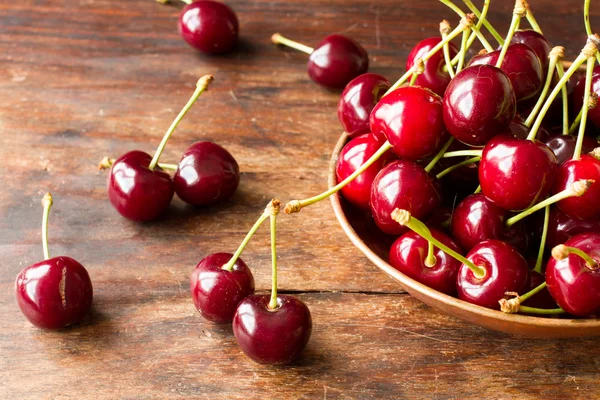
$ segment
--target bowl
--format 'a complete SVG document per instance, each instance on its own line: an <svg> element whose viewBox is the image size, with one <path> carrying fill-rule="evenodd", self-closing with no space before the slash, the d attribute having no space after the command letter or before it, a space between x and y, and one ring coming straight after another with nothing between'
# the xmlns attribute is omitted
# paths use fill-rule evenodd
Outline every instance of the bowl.
<svg viewBox="0 0 600 400"><path fill-rule="evenodd" d="M379 232L369 215L345 202L339 194L335 194L330 197L335 215L345 233L353 244L377 267L394 279L410 294L426 304L446 314L476 325L490 329L507 333L531 337L550 338L561 338L595 336L600 334L600 319L585 319L545 318L506 313L478 306L439 292L410 278L397 270L388 263L388 251L393 239ZM339 154L348 140L347 134L343 133L336 145L332 155L329 168L328 183L330 188L337 184L335 170Z"/></svg>

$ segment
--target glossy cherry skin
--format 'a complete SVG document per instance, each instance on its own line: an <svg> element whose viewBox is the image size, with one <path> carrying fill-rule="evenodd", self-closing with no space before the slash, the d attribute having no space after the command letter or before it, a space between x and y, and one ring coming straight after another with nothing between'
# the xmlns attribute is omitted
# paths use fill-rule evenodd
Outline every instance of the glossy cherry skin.
<svg viewBox="0 0 600 400"><path fill-rule="evenodd" d="M600 312L600 267L590 268L582 258L571 253L564 259L559 261L553 258L548 262L546 270L546 280L550 293L558 305L564 310L570 314L578 316L586 316ZM564 245L577 248L588 254L596 263L600 263L600 234L594 233L584 233L569 239Z"/></svg>
<svg viewBox="0 0 600 400"><path fill-rule="evenodd" d="M391 214L396 208L408 210L412 216L420 220L425 220L441 202L441 197L437 190L437 186L432 178L422 167L415 163L407 160L398 160L389 164L380 171L373 182L371 189L370 205L372 214L379 229L385 233L393 235L400 235L408 229L400 225L391 218Z"/></svg>
<svg viewBox="0 0 600 400"><path fill-rule="evenodd" d="M556 135L548 139L545 143L554 153L557 159L557 164L560 165L573 157L577 139L575 136L565 135ZM594 148L599 146L599 143L594 139L590 137L584 137L583 141L582 152L584 154L591 152Z"/></svg>
<svg viewBox="0 0 600 400"><path fill-rule="evenodd" d="M431 267L425 266L425 261L428 251L428 241L411 230L397 239L392 245L389 256L390 264L399 271L411 278L429 287L449 295L456 295L456 277L461 263L438 248L434 246L434 255L436 259L436 263ZM460 247L447 235L435 229L430 229L431 233L433 237L460 254L462 254Z"/></svg>
<svg viewBox="0 0 600 400"><path fill-rule="evenodd" d="M180 15L178 25L179 33L189 45L203 53L208 54L220 54L228 52L234 47L237 42L239 30L238 20L234 11L225 4L219 1L205 0L198 0L184 7Z"/></svg>
<svg viewBox="0 0 600 400"><path fill-rule="evenodd" d="M92 305L93 293L92 284L87 270L77 261L69 257L59 256L26 267L17 275L15 286L16 299L20 309L27 319L35 326L44 329L59 329L80 322L88 313Z"/></svg>
<svg viewBox="0 0 600 400"><path fill-rule="evenodd" d="M490 140L483 151L479 169L479 178L482 192L497 205L503 209L517 211L525 209L544 199L551 190L557 168L556 158L553 152L543 143L538 141L522 140L509 135L499 135Z"/></svg>
<svg viewBox="0 0 600 400"><path fill-rule="evenodd" d="M593 157L588 155L582 155L579 160L569 160L560 165L557 172L552 192L557 193L567 188L577 180L588 179L595 181L582 196L576 197L569 197L558 202L557 205L563 212L572 217L582 219L595 219L600 217L600 183L600 161Z"/></svg>
<svg viewBox="0 0 600 400"><path fill-rule="evenodd" d="M365 49L356 41L348 37L337 34L333 34L328 36L320 42L309 57L308 66L308 75L312 80L321 85L333 89L344 88L351 80L368 71L369 64L368 55Z"/></svg>
<svg viewBox="0 0 600 400"><path fill-rule="evenodd" d="M375 154L382 144L378 142L369 134L364 134L353 139L347 143L340 153L336 166L336 173L337 181L340 182L345 179L353 173ZM392 152L388 151L363 172L341 190L343 197L349 202L365 210L369 210L369 206L371 186L377 174L391 159L395 158Z"/></svg>
<svg viewBox="0 0 600 400"><path fill-rule="evenodd" d="M512 85L506 73L500 69L490 65L476 65L478 66L467 67L457 74L447 87L443 102L443 116L445 125L451 135L464 143L475 146L485 145L491 138L501 133L505 132L516 113L516 99Z"/></svg>
<svg viewBox="0 0 600 400"><path fill-rule="evenodd" d="M545 37L542 34L530 29L518 30L514 33L511 43L521 43L530 47L536 54L541 64L543 72L543 77L545 78L549 62L548 57L552 47Z"/></svg>
<svg viewBox="0 0 600 400"><path fill-rule="evenodd" d="M210 142L195 142L185 151L173 179L175 191L182 200L192 205L203 206L216 203L231 197L238 187L240 178L239 167L236 161L228 151L217 144Z"/></svg>
<svg viewBox="0 0 600 400"><path fill-rule="evenodd" d="M574 112L576 116L581 109L583 102L585 87L585 81L586 77L582 76L579 81L575 87L573 94L574 106ZM591 91L594 92L600 96L600 66L596 66L593 73ZM597 105L595 108L588 110L588 120L593 122L596 127L600 127L600 106Z"/></svg>
<svg viewBox="0 0 600 400"><path fill-rule="evenodd" d="M216 323L224 323L231 322L239 303L248 296L254 294L255 284L253 276L249 268L244 261L238 258L231 271L221 268L231 259L234 254L226 253L214 253L202 259L191 274L190 281L190 291L195 306L204 318Z"/></svg>
<svg viewBox="0 0 600 400"><path fill-rule="evenodd" d="M442 98L426 88L414 86L410 87L400 87L381 99L372 111L370 119L371 132L379 141L383 138L387 139L393 147L393 150L399 157L416 161L433 154L447 137L443 121Z"/></svg>
<svg viewBox="0 0 600 400"><path fill-rule="evenodd" d="M580 219L571 217L566 214L557 208L553 208L550 213L547 236L546 246L550 249L560 244L563 244L572 237L582 233L595 233L600 234L600 218L582 220Z"/></svg>
<svg viewBox="0 0 600 400"><path fill-rule="evenodd" d="M541 91L544 81L543 68L535 52L528 46L524 44L518 43L509 46L502 64L501 68L507 75L512 85L517 102L527 100L534 97ZM473 57L468 64L469 66L480 65L496 65L501 51L497 50L491 52Z"/></svg>
<svg viewBox="0 0 600 400"><path fill-rule="evenodd" d="M277 295L278 308L271 311L268 307L270 295L253 295L244 299L239 305L236 311L233 322L233 331L238 344L246 355L256 362L262 364L273 364L280 365L289 363L297 358L306 346L310 338L312 330L312 320L310 312L306 304L296 297L288 295Z"/></svg>
<svg viewBox="0 0 600 400"><path fill-rule="evenodd" d="M547 287L546 287L539 292L522 303L523 306L534 307L532 308L551 309L558 307L556 303L550 293ZM544 275L539 273L535 271L530 271L530 284L529 289L525 291L527 292L541 285L545 280Z"/></svg>
<svg viewBox="0 0 600 400"><path fill-rule="evenodd" d="M174 194L174 189L171 177L158 166L153 171L148 168L153 157L142 151L131 151L118 158L111 168L108 177L108 195L111 203L122 216L135 221L151 221L160 215L169 205Z"/></svg>
<svg viewBox="0 0 600 400"><path fill-rule="evenodd" d="M457 279L457 285L458 297L473 304L492 309L499 309L499 300L503 298L506 292L516 292L521 294L528 289L530 283L528 266L526 260L511 246L502 241L494 240L490 240L479 243L465 257L475 264L485 269L486 275L482 278L477 278L469 268L464 264L460 267Z"/></svg>
<svg viewBox="0 0 600 400"><path fill-rule="evenodd" d="M424 64L425 68L423 73L416 78L415 85L421 86L429 89L440 96L443 96L446 89L451 79L447 71L442 70L445 65L444 52L439 51L429 58ZM419 42L411 51L408 56L406 63L406 70L412 68L416 60L423 57L442 40L440 37L430 37ZM449 43L450 57L453 58L458 52L457 48L453 43Z"/></svg>
<svg viewBox="0 0 600 400"><path fill-rule="evenodd" d="M380 99L391 86L390 82L382 76L374 73L367 73L359 76L350 81L343 91L338 104L337 112L338 118L345 132L352 138L370 132L370 116L371 112Z"/></svg>

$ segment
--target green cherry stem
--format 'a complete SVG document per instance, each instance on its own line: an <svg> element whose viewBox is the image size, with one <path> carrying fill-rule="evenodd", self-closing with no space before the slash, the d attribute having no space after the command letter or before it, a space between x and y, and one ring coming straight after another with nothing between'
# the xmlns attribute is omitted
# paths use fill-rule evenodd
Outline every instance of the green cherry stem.
<svg viewBox="0 0 600 400"><path fill-rule="evenodd" d="M550 206L546 206L545 211L543 227L541 239L538 253L535 266L533 271L540 273L542 272L543 257L544 255L547 237L548 231L550 212Z"/></svg>
<svg viewBox="0 0 600 400"><path fill-rule="evenodd" d="M392 219L401 225L406 227L421 236L436 247L462 263L468 267L478 279L480 279L486 276L485 268L478 266L460 254L445 245L433 237L429 229L424 223L411 216L410 212L406 210L396 209L391 214Z"/></svg>
<svg viewBox="0 0 600 400"><path fill-rule="evenodd" d="M468 50L472 45L477 37L473 30L480 31L483 23L487 22L485 18L489 9L490 0L485 0L483 8L480 15L479 12L475 6L473 6L475 11L477 11L477 14L475 14L478 19L475 29L471 30L467 44L466 49ZM459 53L453 58L451 62L453 66L457 64L461 54ZM446 67L444 65L444 70Z"/></svg>
<svg viewBox="0 0 600 400"><path fill-rule="evenodd" d="M449 167L437 174L435 178L440 179L451 172L464 166L478 162L481 158L481 157L476 156L478 157L473 157L465 160Z"/></svg>
<svg viewBox="0 0 600 400"><path fill-rule="evenodd" d="M179 123L193 105L200 95L205 92L210 84L214 79L212 75L205 75L198 80L195 91L191 97L175 119L165 134L154 155L149 165L149 169L152 170L157 166L159 159L165 147L167 142L175 130Z"/></svg>
<svg viewBox="0 0 600 400"><path fill-rule="evenodd" d="M481 157L483 151L481 150L457 150L459 151L445 152L442 157L443 158L448 158L466 156L474 156Z"/></svg>
<svg viewBox="0 0 600 400"><path fill-rule="evenodd" d="M272 201L267 208L270 218L270 231L271 247L272 269L272 288L270 300L268 307L270 310L274 310L278 308L277 301L277 263L276 240L276 220L280 210L280 205L279 201Z"/></svg>
<svg viewBox="0 0 600 400"><path fill-rule="evenodd" d="M593 35L593 34L590 23L590 12L589 14L590 4L591 0L585 0L584 3L584 22L587 36ZM600 54L596 54L597 60L600 65Z"/></svg>
<svg viewBox="0 0 600 400"><path fill-rule="evenodd" d="M564 56L564 47L560 46L555 46L549 54L549 63L547 75L544 87L534 107L528 117L523 124L529 128L534 121L538 113L543 105L553 79L555 71L555 66L562 61L562 59ZM565 88L566 91L566 85Z"/></svg>
<svg viewBox="0 0 600 400"><path fill-rule="evenodd" d="M580 249L573 247L567 246L562 244L555 246L552 250L552 256L555 260L560 261L566 258L572 254L577 256L581 258L585 261L587 268L591 270L595 270L599 268L598 263L590 256L585 252Z"/></svg>
<svg viewBox="0 0 600 400"><path fill-rule="evenodd" d="M98 165L98 169L101 170L105 170L111 168L114 163L115 163L116 159L114 158L104 157L100 162ZM164 170L175 171L179 168L177 164L159 163L158 162L158 166Z"/></svg>
<svg viewBox="0 0 600 400"><path fill-rule="evenodd" d="M587 59L587 65L584 96L583 105L581 111L581 117L579 125L579 130L576 144L572 160L576 160L580 159L587 120L588 110L589 112L590 97L591 87L592 83L594 66L596 59L593 55Z"/></svg>
<svg viewBox="0 0 600 400"><path fill-rule="evenodd" d="M569 135L569 105L568 90L566 85L564 85L561 90L562 98L563 120L563 135ZM565 72L564 69L564 62L560 62L556 64L556 69L559 81L563 77Z"/></svg>
<svg viewBox="0 0 600 400"><path fill-rule="evenodd" d="M558 193L536 204L516 215L506 220L506 226L510 227L519 221L537 211L547 206L567 198L582 196L594 182L594 180L587 180L584 179L573 182L569 187Z"/></svg>
<svg viewBox="0 0 600 400"><path fill-rule="evenodd" d="M523 313L531 314L546 315L556 315L563 314L567 313L561 308L549 309L544 309L525 306L520 306L519 311Z"/></svg>
<svg viewBox="0 0 600 400"><path fill-rule="evenodd" d="M413 86L415 83L418 76L422 74L424 71L425 66L423 60L420 58L414 61L416 66L414 73L412 74L409 86Z"/></svg>
<svg viewBox="0 0 600 400"><path fill-rule="evenodd" d="M526 18L529 23L533 29L537 32L541 34L543 33L532 12L529 5L526 1L524 1L524 5L527 11Z"/></svg>
<svg viewBox="0 0 600 400"><path fill-rule="evenodd" d="M486 19L487 12L489 8L490 4L490 0L486 0L484 3L484 7L480 13L476 6L473 4L471 0L463 0L463 2L469 9L481 22L477 27L479 29L482 23L490 33L493 36L500 46L504 46L504 40L500 34L496 30Z"/></svg>
<svg viewBox="0 0 600 400"><path fill-rule="evenodd" d="M453 142L454 141L454 137L450 137L448 140L442 147L434 157L427 165L424 169L427 172L431 172L431 171L435 166L439 160L443 157L447 150Z"/></svg>
<svg viewBox="0 0 600 400"><path fill-rule="evenodd" d="M568 129L568 133L566 134L573 134L577 129L580 123L583 111L583 107L581 108L577 116L571 125ZM588 110L594 109L597 106L598 102L598 97L597 93L591 91L588 106Z"/></svg>
<svg viewBox="0 0 600 400"><path fill-rule="evenodd" d="M42 241L44 257L45 260L48 260L50 257L48 245L48 225L49 213L50 209L53 204L53 199L51 193L46 193L43 198L41 203L43 207L42 228Z"/></svg>
<svg viewBox="0 0 600 400"><path fill-rule="evenodd" d="M428 240L428 252L424 262L424 265L429 268L430 268L434 267L437 261L437 260L434 254L434 246L432 242Z"/></svg>
<svg viewBox="0 0 600 400"><path fill-rule="evenodd" d="M520 297L517 292L507 292L506 295L514 295L515 297L508 299L503 299L499 300L501 311L505 313L514 313L521 312L531 314L547 314L545 315L562 314L566 312L560 308L552 309L544 309L522 306L521 304L547 287L547 283L544 282Z"/></svg>
<svg viewBox="0 0 600 400"><path fill-rule="evenodd" d="M522 17L526 16L527 11L524 5L524 0L516 0L515 5L513 11L513 15L509 29L496 64L497 69L501 67L507 51L515 32L519 27L520 21Z"/></svg>
<svg viewBox="0 0 600 400"><path fill-rule="evenodd" d="M484 48L488 51L493 51L493 47L489 43L485 37L475 25L468 26L480 41ZM475 14L466 14L450 0L438 0L443 4L450 8L462 18L464 18L468 15L472 15L472 20L474 21L476 17Z"/></svg>
<svg viewBox="0 0 600 400"><path fill-rule="evenodd" d="M279 45L283 45L305 53L310 55L314 52L313 48L287 38L278 33L274 33L271 38L272 43Z"/></svg>
<svg viewBox="0 0 600 400"><path fill-rule="evenodd" d="M461 46L459 53L460 56L456 67L456 73L460 72L463 68L465 59L465 55L467 50L467 44L469 36L470 31L469 30L465 30L462 35Z"/></svg>
<svg viewBox="0 0 600 400"><path fill-rule="evenodd" d="M450 56L450 52L449 43L445 43L443 46L443 50L445 62L445 68L451 78L455 77L455 72L452 65L452 61ZM451 31L451 27L448 21L444 19L440 23L440 32L442 39L445 39Z"/></svg>

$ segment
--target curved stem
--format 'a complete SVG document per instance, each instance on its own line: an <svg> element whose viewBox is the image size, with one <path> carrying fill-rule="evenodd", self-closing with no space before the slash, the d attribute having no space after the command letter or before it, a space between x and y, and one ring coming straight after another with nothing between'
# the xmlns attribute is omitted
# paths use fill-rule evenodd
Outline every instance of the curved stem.
<svg viewBox="0 0 600 400"><path fill-rule="evenodd" d="M521 296L519 296L519 301L524 302L538 293L547 287L547 283L545 281L539 285L535 288L533 289Z"/></svg>
<svg viewBox="0 0 600 400"><path fill-rule="evenodd" d="M568 105L569 103L568 94L568 90L566 85L564 85L561 90L562 98L563 120L563 135L569 134L569 109ZM556 69L559 80L564 76L564 67L563 62L558 62L556 65Z"/></svg>
<svg viewBox="0 0 600 400"><path fill-rule="evenodd" d="M449 43L445 43L443 46L443 49L445 64L444 68L448 73L451 79L455 76L455 73L450 55L450 50ZM442 39L445 39L451 31L450 23L446 20L443 20L440 24L440 32Z"/></svg>
<svg viewBox="0 0 600 400"><path fill-rule="evenodd" d="M274 44L283 45L305 53L311 55L314 51L314 49L301 43L291 40L285 37L278 33L272 34L271 40Z"/></svg>
<svg viewBox="0 0 600 400"><path fill-rule="evenodd" d="M42 200L43 211L42 224L42 241L44 257L45 260L48 260L50 257L48 245L48 226L49 212L51 207L53 203L53 199L50 193L46 193Z"/></svg>
<svg viewBox="0 0 600 400"><path fill-rule="evenodd" d="M557 260L562 260L566 258L572 254L577 256L583 259L589 269L596 270L598 267L598 263L588 254L579 248L567 246L561 244L556 246L552 250L552 257Z"/></svg>
<svg viewBox="0 0 600 400"><path fill-rule="evenodd" d="M465 55L467 50L467 43L470 31L471 30L464 30L463 33L461 43L461 47L459 53L460 56L458 62L456 69L457 73L461 71L463 68L465 59Z"/></svg>
<svg viewBox="0 0 600 400"><path fill-rule="evenodd" d="M526 16L527 20L533 29L537 32L541 34L542 34L542 32L541 28L537 22L527 2L525 5L527 11Z"/></svg>
<svg viewBox="0 0 600 400"><path fill-rule="evenodd" d="M429 268L434 267L437 261L437 260L434 254L434 246L432 242L428 240L428 252L426 258L424 262L425 266Z"/></svg>
<svg viewBox="0 0 600 400"><path fill-rule="evenodd" d="M165 134L154 155L149 165L149 169L153 171L157 164L166 144L179 123L193 105L198 98L208 87L213 80L214 79L212 75L206 75L198 80L195 91L184 107L175 119Z"/></svg>
<svg viewBox="0 0 600 400"><path fill-rule="evenodd" d="M573 134L577 129L580 123L583 111L583 108L585 108L585 103L580 110L578 114L571 125L568 129L568 133L566 134Z"/></svg>
<svg viewBox="0 0 600 400"><path fill-rule="evenodd" d="M472 25L473 26L469 26L480 41L483 46L488 52L494 50L493 48L477 27ZM443 4L450 8L458 14L461 18L465 18L466 14L450 0L438 0ZM472 16L475 18L475 15Z"/></svg>
<svg viewBox="0 0 600 400"><path fill-rule="evenodd" d="M584 96L578 135L573 157L572 160L578 160L581 155L587 120L587 117L589 109L591 86L592 83L594 66L596 59L593 55L587 59L587 66L586 75Z"/></svg>
<svg viewBox="0 0 600 400"><path fill-rule="evenodd" d="M519 27L520 21L522 16L526 15L526 9L524 8L523 1L525 0L516 0L513 15L509 29L496 64L496 68L501 68L504 59L507 51L515 32Z"/></svg>
<svg viewBox="0 0 600 400"><path fill-rule="evenodd" d="M454 137L450 137L440 150L424 169L426 172L430 172L441 158L443 157L447 150L453 142L454 141Z"/></svg>
<svg viewBox="0 0 600 400"><path fill-rule="evenodd" d="M487 22L486 17L490 4L490 0L484 0L484 6L482 10L480 15L476 7L473 4L473 10L477 11L477 15L478 21L476 25L475 30L480 31L484 23ZM477 36L474 32L473 28L470 33L465 52L471 47ZM451 63L453 66L457 64L459 59L460 59L461 55L459 52L452 60ZM467 0L463 0L468 7Z"/></svg>
<svg viewBox="0 0 600 400"><path fill-rule="evenodd" d="M590 21L590 15L589 11L590 5L591 0L585 0L584 3L584 21L586 32L588 36L593 35L593 32L591 28ZM597 60L600 64L600 54L596 54Z"/></svg>
<svg viewBox="0 0 600 400"><path fill-rule="evenodd" d="M482 21L482 23L490 33L497 41L500 46L504 46L504 40L502 37L489 22L485 18L487 11L489 7L490 1L488 0L485 1L483 9L480 14L476 6L473 4L471 0L462 0L465 4L470 10L470 11L474 13L477 18ZM478 30L481 26L478 22Z"/></svg>
<svg viewBox="0 0 600 400"><path fill-rule="evenodd" d="M270 231L271 247L272 269L272 288L270 300L268 307L271 311L277 309L277 263L276 240L276 219L279 212L279 206L275 207L269 207L270 219Z"/></svg>
<svg viewBox="0 0 600 400"><path fill-rule="evenodd" d="M443 154L442 158L447 158L465 156L474 156L481 157L482 153L482 150L459 150L457 151L447 152Z"/></svg>
<svg viewBox="0 0 600 400"><path fill-rule="evenodd" d="M482 158L480 157L472 157L449 167L442 171L436 175L436 178L439 179L455 170L460 168L466 165L472 164L477 162Z"/></svg>
<svg viewBox="0 0 600 400"><path fill-rule="evenodd" d="M529 314L550 315L554 315L563 314L567 313L561 308L551 309L546 309L536 308L525 306L520 306L519 311L525 313Z"/></svg>
<svg viewBox="0 0 600 400"><path fill-rule="evenodd" d="M543 228L539 249L534 270L536 272L541 273L542 271L543 256L545 251L545 248L547 237L549 221L550 211L550 206L546 206L545 209Z"/></svg>
<svg viewBox="0 0 600 400"><path fill-rule="evenodd" d="M530 127L542 106L547 95L552 81L554 76L555 68L560 59L556 56L551 56L549 62L548 70L546 80L542 92L539 97L534 107L528 117L524 123L525 126ZM566 86L564 88L566 91Z"/></svg>

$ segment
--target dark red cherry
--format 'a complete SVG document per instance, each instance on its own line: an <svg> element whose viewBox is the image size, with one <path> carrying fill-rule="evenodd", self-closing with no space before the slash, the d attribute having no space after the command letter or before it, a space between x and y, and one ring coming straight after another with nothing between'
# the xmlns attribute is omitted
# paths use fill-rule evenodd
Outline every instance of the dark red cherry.
<svg viewBox="0 0 600 400"><path fill-rule="evenodd" d="M15 284L16 299L20 309L27 319L35 326L44 329L59 329L81 321L88 313L92 305L93 293L92 284L87 270L78 262L70 257L62 256L48 259L24 268L17 276Z"/></svg>
<svg viewBox="0 0 600 400"><path fill-rule="evenodd" d="M436 260L434 266L426 266L425 261L428 251L428 241L418 234L412 231L409 231L396 240L392 245L389 256L390 264L395 268L409 277L434 289L449 295L456 295L456 277L461 263L438 248L434 246L434 255ZM433 237L460 254L462 254L462 250L449 236L435 229L430 229L431 233Z"/></svg>
<svg viewBox="0 0 600 400"><path fill-rule="evenodd" d="M544 199L552 187L557 168L556 158L553 152L543 143L538 141L522 140L509 135L499 135L490 140L483 151L479 169L479 177L482 193L500 207L507 210L523 210Z"/></svg>
<svg viewBox="0 0 600 400"><path fill-rule="evenodd" d="M371 112L380 99L391 86L390 82L382 76L374 73L367 73L354 78L345 88L338 103L337 114L340 122L345 131L351 138L363 134L370 132L370 116Z"/></svg>
<svg viewBox="0 0 600 400"><path fill-rule="evenodd" d="M452 218L452 222L451 226L452 236L465 251L469 251L475 246L484 240L495 239L500 239L504 233L506 216L507 212L494 204L481 193L477 193L466 197L455 209Z"/></svg>
<svg viewBox="0 0 600 400"><path fill-rule="evenodd" d="M492 137L505 132L516 113L516 100L512 85L506 73L500 69L490 65L478 65L466 68L457 74L447 87L444 97L443 117L446 128L455 138L467 144L475 146L481 146L487 143Z"/></svg>
<svg viewBox="0 0 600 400"><path fill-rule="evenodd" d="M142 151L131 151L118 158L111 167L108 177L108 195L112 205L122 216L135 221L149 221L154 219L164 211L170 203L174 193L172 178L158 166L153 171L148 168L153 157Z"/></svg>
<svg viewBox="0 0 600 400"><path fill-rule="evenodd" d="M239 28L237 17L234 11L225 4L219 1L205 0L198 0L185 6L180 14L178 26L180 34L187 43L194 48L206 54L219 54L229 52L235 45L237 41Z"/></svg>
<svg viewBox="0 0 600 400"><path fill-rule="evenodd" d="M582 233L595 233L600 234L600 218L582 220L580 219L571 217L558 209L553 208L550 213L547 236L546 246L550 249L560 244L563 244L572 237Z"/></svg>
<svg viewBox="0 0 600 400"><path fill-rule="evenodd" d="M192 298L197 309L205 319L218 323L224 323L231 322L239 303L248 296L254 294L255 286L253 275L244 261L238 258L231 271L222 268L231 260L233 254L227 253L214 253L202 259L191 274L190 287Z"/></svg>
<svg viewBox="0 0 600 400"><path fill-rule="evenodd" d="M527 262L513 247L501 241L495 240L488 240L477 245L467 254L466 258L477 266L486 269L484 278L479 278L464 264L460 267L457 279L457 285L458 297L473 304L493 309L499 309L499 300L503 298L506 292L516 292L522 294L529 286L529 272Z"/></svg>
<svg viewBox="0 0 600 400"><path fill-rule="evenodd" d="M549 62L548 57L552 47L543 35L531 29L524 30L517 30L514 34L511 43L521 43L526 45L534 51L540 61L543 71L543 75L545 78Z"/></svg>
<svg viewBox="0 0 600 400"><path fill-rule="evenodd" d="M237 308L232 325L237 342L245 354L253 360L262 364L275 364L279 365L286 364L297 358L308 343L312 330L312 321L310 312L306 304L294 296L286 295L277 295L278 308L271 311L268 307L270 295L252 295L244 299Z"/></svg>
<svg viewBox="0 0 600 400"><path fill-rule="evenodd" d="M215 203L231 197L238 187L240 177L238 164L231 154L225 149L219 145L211 142L195 142L185 151L173 179L175 191L182 200L193 205L202 206Z"/></svg>
<svg viewBox="0 0 600 400"><path fill-rule="evenodd" d="M583 102L585 87L585 82L586 78L584 74L578 82L575 87L573 94L573 112L575 116L580 112ZM591 91L599 95L600 97L600 66L596 66L593 73ZM596 107L588 111L588 120L593 122L596 127L600 127L600 106L597 105Z"/></svg>
<svg viewBox="0 0 600 400"><path fill-rule="evenodd" d="M357 42L350 38L339 34L334 34L328 36L320 42L309 57L308 66L308 73L310 78L317 83L326 87L333 88L344 88L351 80L368 71L369 62L367 53L363 47Z"/></svg>
<svg viewBox="0 0 600 400"><path fill-rule="evenodd" d="M421 86L429 89L440 96L443 96L446 89L451 79L447 71L444 71L445 61L444 55L442 51L438 51L425 62L425 68L423 73L416 78L415 85ZM423 40L413 47L407 58L406 65L406 70L412 68L416 60L422 58L442 40L440 37L431 37ZM458 52L457 48L453 43L449 43L450 57L454 58Z"/></svg>
<svg viewBox="0 0 600 400"><path fill-rule="evenodd" d="M440 205L441 199L433 179L419 164L406 160L398 160L389 164L378 173L371 187L370 207L375 221L380 230L388 234L399 235L405 232L406 228L395 222L390 216L396 208L408 210L416 219L424 220Z"/></svg>
<svg viewBox="0 0 600 400"><path fill-rule="evenodd" d="M552 309L557 308L557 305L550 293L547 287L546 287L522 303L521 304L525 306L536 308L547 309ZM529 289L525 291L527 292L541 285L545 280L544 275L539 273L535 271L530 271L530 284Z"/></svg>
<svg viewBox="0 0 600 400"><path fill-rule="evenodd" d="M393 147L393 151L400 157L412 160L418 160L433 154L440 145L446 138L442 108L442 98L431 91L421 87L413 86L411 87L401 87L382 98L372 111L370 119L371 132L379 141L383 138L387 139Z"/></svg>
<svg viewBox="0 0 600 400"><path fill-rule="evenodd" d="M541 90L544 83L544 78L542 66L535 52L528 46L524 44L518 43L509 46L502 64L501 68L507 75L512 85L517 102L523 101L531 98L537 95ZM481 65L496 65L501 51L497 50L488 53L475 56L469 62L468 66Z"/></svg>
<svg viewBox="0 0 600 400"><path fill-rule="evenodd" d="M524 123L518 115L511 122L507 131L515 137L521 139L526 139L530 132L530 130ZM545 142L550 138L550 132L542 126L540 126L536 134L536 138L538 141Z"/></svg>
<svg viewBox="0 0 600 400"><path fill-rule="evenodd" d="M344 147L339 156L336 166L336 173L337 181L341 182L353 173L375 154L382 144L376 141L371 134L364 134L353 139ZM392 152L388 151L351 182L341 189L342 196L349 202L363 209L368 210L371 190L371 186L377 174L391 159L395 158Z"/></svg>
<svg viewBox="0 0 600 400"><path fill-rule="evenodd" d="M593 180L595 181L582 196L576 197L570 197L562 200L557 203L558 207L569 216L581 219L595 219L600 217L600 185L600 161L593 157L588 155L582 155L579 160L569 160L560 165L558 169L552 191L553 193L557 193L571 186L575 181L584 179Z"/></svg>
<svg viewBox="0 0 600 400"><path fill-rule="evenodd" d="M548 289L556 302L561 308L572 315L585 316L600 312L600 268L598 264L600 260L600 235L595 233L583 233L568 240L564 245L582 250L596 262L596 266L589 266L579 255L571 254L561 260L551 258L547 265L546 278Z"/></svg>
<svg viewBox="0 0 600 400"><path fill-rule="evenodd" d="M453 214L453 209L449 207L439 206L433 212L429 218L425 222L428 227L441 231L445 233L449 233Z"/></svg>
<svg viewBox="0 0 600 400"><path fill-rule="evenodd" d="M573 157L577 139L576 137L568 135L556 135L545 141L546 145L553 151L556 156L558 165L560 165ZM589 153L595 148L599 146L599 143L594 139L590 137L584 137L583 142L582 153Z"/></svg>

